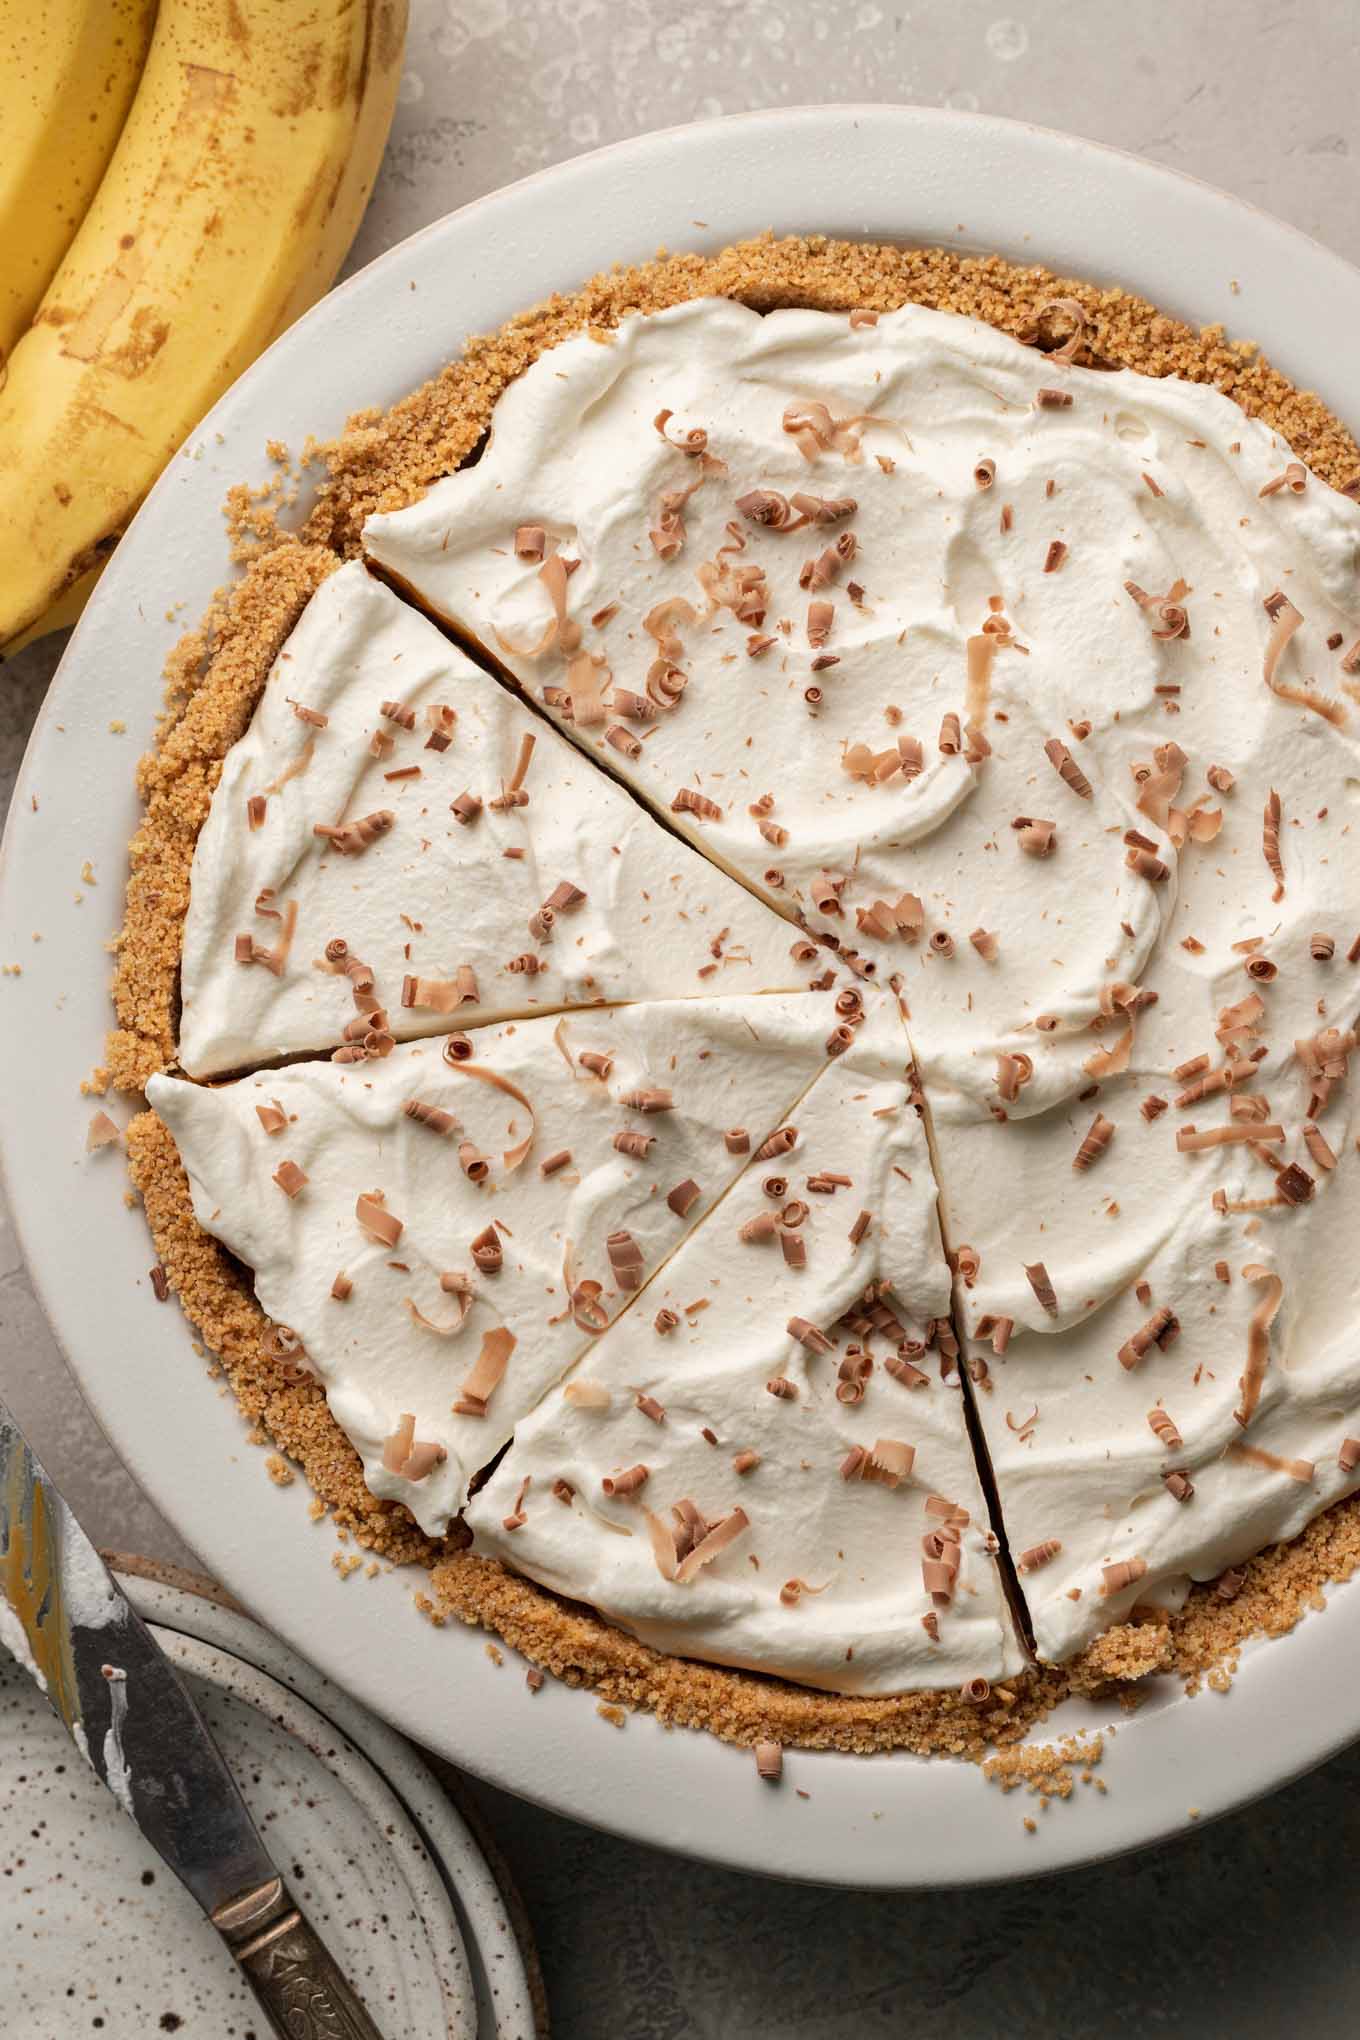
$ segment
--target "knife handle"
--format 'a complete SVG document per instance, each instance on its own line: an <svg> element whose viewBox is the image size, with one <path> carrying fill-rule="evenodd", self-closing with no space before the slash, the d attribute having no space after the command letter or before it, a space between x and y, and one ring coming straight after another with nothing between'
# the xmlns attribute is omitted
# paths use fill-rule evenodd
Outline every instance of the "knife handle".
<svg viewBox="0 0 1360 2040"><path fill-rule="evenodd" d="M293 1901L281 1877L217 1908L210 1916L281 2040L381 2040L381 2035L312 1926Z"/></svg>

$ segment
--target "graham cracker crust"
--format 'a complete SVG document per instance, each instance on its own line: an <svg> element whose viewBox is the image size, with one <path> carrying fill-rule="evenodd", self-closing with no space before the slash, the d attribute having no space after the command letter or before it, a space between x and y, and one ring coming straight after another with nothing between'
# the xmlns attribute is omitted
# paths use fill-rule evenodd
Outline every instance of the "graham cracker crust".
<svg viewBox="0 0 1360 2040"><path fill-rule="evenodd" d="M1315 394L1297 388L1248 341L1184 324L1132 294L987 257L807 237L744 241L713 256L660 253L653 262L599 274L573 294L553 297L467 344L461 356L389 410L359 412L335 442L305 450L301 468L319 472L309 510L294 530L281 520L298 491L285 448L271 444L280 474L262 490L233 490L227 509L241 575L172 651L155 745L137 768L145 818L131 844L126 914L113 985L116 1019L99 1076L132 1093L175 1060L180 945L193 851L227 752L246 727L275 657L314 590L359 547L365 517L408 504L477 449L502 390L546 349L581 329L604 333L626 316L705 296L731 296L761 311L783 306L888 311L909 301L978 318L1037 347L1055 349L1081 328L1077 361L1212 384L1282 434L1322 479L1353 494L1360 481L1360 446ZM1159 1673L1224 1690L1247 1638L1284 1634L1360 1561L1360 1495L1329 1509L1289 1544L1271 1547L1219 1582L1195 1588L1181 1612L1113 1627L1066 1667L1033 1669L975 1701L947 1691L869 1698L820 1694L774 1678L668 1657L448 1538L427 1539L401 1505L374 1498L316 1380L270 1352L248 1272L195 1223L184 1169L167 1128L147 1110L127 1130L129 1168L167 1278L260 1441L298 1464L314 1493L313 1515L386 1563L424 1566L430 1583L416 1603L436 1626L452 1619L487 1629L565 1683L591 1687L608 1707L638 1708L737 1743L954 1755L981 1761L999 1746L1014 1744L1065 1698L1116 1690L1134 1705L1139 1681ZM345 1575L363 1562L336 1554ZM292 1477L273 1459L271 1479Z"/></svg>

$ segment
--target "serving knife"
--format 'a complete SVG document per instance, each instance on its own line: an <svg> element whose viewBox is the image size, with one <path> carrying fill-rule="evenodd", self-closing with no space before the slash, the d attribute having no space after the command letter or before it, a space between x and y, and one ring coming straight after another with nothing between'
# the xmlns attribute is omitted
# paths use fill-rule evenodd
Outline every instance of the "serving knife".
<svg viewBox="0 0 1360 2040"><path fill-rule="evenodd" d="M377 2028L287 1889L187 1688L120 1589L0 1402L0 1644L5 1644L46 1695L81 1754L218 1930L281 2040L382 2040Z"/></svg>

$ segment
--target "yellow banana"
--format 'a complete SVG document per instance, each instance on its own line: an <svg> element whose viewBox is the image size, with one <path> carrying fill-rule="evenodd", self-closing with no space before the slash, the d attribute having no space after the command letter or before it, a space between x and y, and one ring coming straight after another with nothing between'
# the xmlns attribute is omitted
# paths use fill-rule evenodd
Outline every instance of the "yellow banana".
<svg viewBox="0 0 1360 2040"><path fill-rule="evenodd" d="M23 333L82 221L118 139L146 57L156 0L0 0L0 364Z"/></svg>
<svg viewBox="0 0 1360 2040"><path fill-rule="evenodd" d="M330 285L355 232L377 170L395 104L406 22L407 0L162 0L141 83L117 148L82 226L12 357L0 401L0 652L28 633L54 602L102 562L160 470L216 398L260 352Z"/></svg>

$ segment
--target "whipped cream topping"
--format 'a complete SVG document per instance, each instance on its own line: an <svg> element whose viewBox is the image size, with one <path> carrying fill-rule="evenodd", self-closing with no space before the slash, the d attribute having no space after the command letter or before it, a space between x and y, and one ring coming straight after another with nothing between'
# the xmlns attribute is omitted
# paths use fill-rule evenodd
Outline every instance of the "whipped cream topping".
<svg viewBox="0 0 1360 2040"><path fill-rule="evenodd" d="M260 1306L286 1333L280 1346L323 1380L331 1410L361 1456L370 1490L405 1502L427 1533L438 1534L462 1504L470 1475L489 1461L552 1384L623 1309L646 1303L655 1275L828 1064L826 1038L836 1015L824 994L662 1002L505 1023L460 1038L472 1055L450 1063L436 1041L406 1045L374 1064L301 1063L214 1088L156 1076L147 1098L172 1131L190 1179L197 1221L253 1269ZM403 1418L415 1424L400 1450ZM726 1139L742 1127L750 1145Z"/></svg>
<svg viewBox="0 0 1360 2040"><path fill-rule="evenodd" d="M475 1022L593 1002L798 988L807 975L791 961L788 925L723 879L356 562L340 568L315 594L278 659L249 728L229 752L195 851L183 944L180 1061L194 1075L208 1075L346 1041L357 1060L365 1037L405 1039ZM345 966L367 965L363 991ZM348 947L343 962L327 960L336 940ZM541 914L563 886L566 904Z"/></svg>
<svg viewBox="0 0 1360 2040"><path fill-rule="evenodd" d="M943 1366L935 1325L950 1312L950 1275L941 1247L925 1134L904 1080L906 1041L892 999L873 993L853 1044L820 1075L796 1109L797 1145L776 1160L752 1160L720 1206L674 1256L638 1305L616 1323L518 1427L509 1450L467 1511L479 1547L558 1591L589 1602L653 1646L771 1672L836 1691L871 1693L997 1678L1024 1662L1006 1611L965 1423L957 1366ZM943 1534L948 1587L932 1595L922 1570ZM803 1253L786 1260L776 1219L780 1212ZM718 1549L687 1568L685 1557L716 1532Z"/></svg>
<svg viewBox="0 0 1360 2040"><path fill-rule="evenodd" d="M1016 1663L962 1416L974 1402L1040 1656L1059 1661L1137 1607L1166 1605L1303 1524L1360 1479L1358 1092L1349 1070L1360 1022L1360 510L1309 474L1286 444L1211 388L1071 367L967 320L910 307L875 320L696 302L555 348L504 394L482 459L364 533L373 560L523 690L532 711L354 566L316 597L226 770L201 843L185 950L185 1067L206 1072L337 1041L356 1010L349 978L314 967L335 935L367 962L397 1034L596 999L686 1000L568 1016L572 1042L636 1043L633 1090L678 1056L674 1114L628 1122L672 1139L665 1165L610 1150L623 1060L599 1096L569 1075L547 1018L476 1030L476 1054L536 1100L536 1148L516 1171L497 1164L513 1107L478 1096L425 1045L370 1064L301 1066L215 1092L157 1080L152 1096L182 1143L200 1219L255 1268L262 1304L301 1337L374 1487L440 1528L499 1446L514 1441L467 1511L480 1547L663 1647L864 1693L1002 1675ZM488 1206L512 1234L445 1351L402 1302L446 1323L462 1306L437 1277L463 1268ZM441 1137L402 1116L412 1095L456 1114L494 1165L481 1189L428 1163ZM761 1124L797 1123L798 1148L774 1163L727 1152L769 1064ZM481 1417L449 1413L483 1343L499 1327L517 1340ZM278 941L268 891L299 906L287 969L236 965L234 938ZM855 1300L885 1281L910 1362L879 1336L861 1369ZM410 1227L394 1252L358 1241L354 1194L373 1183ZM481 1006L398 1008L402 979L452 980L470 964ZM321 811L341 831L385 807L397 818L350 855L311 836ZM562 879L586 893L538 942L526 923ZM530 806L491 810L531 733ZM965 1373L941 1364L951 1267ZM864 976L899 987L915 1068L906 1078L897 1015ZM420 750L437 703L458 711L449 749ZM807 1215L740 1234L775 1210L769 1174ZM581 1182L536 1173L553 1148L570 1148ZM292 1200L269 1181L282 1155L308 1176ZM484 802L474 826L445 816L463 787ZM278 1096L286 1131L265 1137L254 1107ZM837 1000L858 986L869 1017L847 1028ZM703 1194L677 1214L664 1193L690 1176ZM415 734L381 717L386 699L417 709ZM378 722L403 756L364 762ZM812 970L833 996L783 994ZM278 781L253 831L246 800ZM829 942L811 957L790 918ZM806 1195L805 1174L852 1179ZM532 948L547 972L508 972ZM288 697L331 718L301 724Z"/></svg>
<svg viewBox="0 0 1360 2040"><path fill-rule="evenodd" d="M1041 1653L1060 1659L1139 1602L1209 1577L1294 1530L1357 1479L1356 1273L1341 1244L1360 1218L1352 1091L1344 1046L1360 1018L1360 509L1308 474L1289 447L1213 389L1047 360L986 327L911 307L872 322L695 303L556 350L510 389L476 468L451 477L410 510L371 520L369 547L422 601L488 646L581 744L598 748L604 731L575 710L543 579L504 546L507 501L579 563L566 585L571 617L618 605L585 642L624 692L623 721L646 734L639 754L605 754L716 859L900 979L932 1124L973 1384L1013 1554L1045 1553L1021 1573ZM631 695L673 696L645 723L628 720Z"/></svg>
<svg viewBox="0 0 1360 2040"><path fill-rule="evenodd" d="M407 509L368 521L366 547L430 607L494 655L581 742L717 861L903 979L918 1036L946 1042L955 1082L1042 1013L1084 1030L1108 980L1139 981L1175 907L1177 855L1164 825L1138 808L1128 766L1183 730L1166 706L1230 674L1244 739L1270 706L1255 683L1272 626L1261 602L1282 585L1307 617L1320 687L1339 696L1343 677L1323 647L1353 603L1360 510L1318 483L1257 498L1290 450L1212 389L1063 366L978 323L909 306L868 325L813 311L756 312L710 299L626 322L608 342L581 336L544 355L501 399L486 454ZM558 593L512 541L524 521L541 530L549 557L578 562ZM1162 612L1125 591L1162 599L1183 578L1190 636L1168 640ZM1126 830L1137 829L1169 876L1154 884L1127 864ZM1079 1057L1048 1058L1045 1081L1080 1088ZM1078 794L1045 749L1068 750L1085 791ZM1000 970L969 943L974 931L996 937ZM1187 806L1216 752L1191 758ZM1037 838L1015 823L1055 823L1050 855Z"/></svg>

